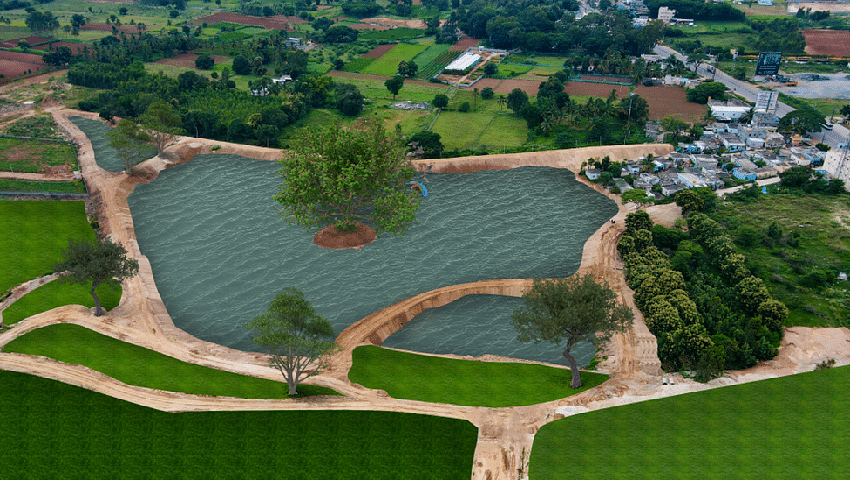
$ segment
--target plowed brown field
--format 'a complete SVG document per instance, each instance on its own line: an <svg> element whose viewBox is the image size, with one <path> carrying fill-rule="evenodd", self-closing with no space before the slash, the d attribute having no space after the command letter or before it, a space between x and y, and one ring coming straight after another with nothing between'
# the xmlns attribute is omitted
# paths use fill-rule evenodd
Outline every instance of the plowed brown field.
<svg viewBox="0 0 850 480"><path fill-rule="evenodd" d="M843 56L850 56L850 31L826 30L802 30L806 43L805 53L809 54L818 55Z"/></svg>
<svg viewBox="0 0 850 480"><path fill-rule="evenodd" d="M200 55L193 53L183 53L170 58L158 60L155 63L173 66L191 68L195 68L195 61ZM211 55L216 65L229 57L218 55Z"/></svg>
<svg viewBox="0 0 850 480"><path fill-rule="evenodd" d="M387 44L385 45L379 45L369 52L363 55L364 58L380 58L389 51L396 45L392 44Z"/></svg>

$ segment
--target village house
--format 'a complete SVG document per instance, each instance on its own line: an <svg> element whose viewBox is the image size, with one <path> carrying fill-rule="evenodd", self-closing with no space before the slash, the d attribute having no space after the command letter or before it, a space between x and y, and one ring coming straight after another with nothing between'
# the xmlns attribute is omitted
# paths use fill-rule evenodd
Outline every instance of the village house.
<svg viewBox="0 0 850 480"><path fill-rule="evenodd" d="M600 178L601 172L600 170L593 168L585 170L585 173L588 179L592 181L598 180Z"/></svg>

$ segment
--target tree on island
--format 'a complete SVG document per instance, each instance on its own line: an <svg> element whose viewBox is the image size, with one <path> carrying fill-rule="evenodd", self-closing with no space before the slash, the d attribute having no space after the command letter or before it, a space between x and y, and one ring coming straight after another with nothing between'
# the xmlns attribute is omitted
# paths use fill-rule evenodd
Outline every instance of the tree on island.
<svg viewBox="0 0 850 480"><path fill-rule="evenodd" d="M407 185L416 172L405 158L405 147L400 138L387 136L381 124L373 123L362 129L343 129L339 125L324 129L305 130L286 153L280 174L284 179L280 192L273 198L282 205L289 222L306 228L333 225L338 232L349 233L355 231L357 221L367 221L374 225L376 236L385 231L401 236L414 221L420 200Z"/></svg>
<svg viewBox="0 0 850 480"><path fill-rule="evenodd" d="M541 280L535 279L531 290L523 293L524 306L514 311L511 320L518 333L517 339L522 342L534 341L534 343L545 341L560 345L564 339L566 343L563 354L569 362L572 373L571 388L578 388L582 386L580 375L575 359L570 353L571 349L581 341L589 341L598 347L606 343L612 334L626 331L632 324L634 314L628 306L616 304L617 295L611 290L607 282L597 283L591 273L582 276L578 274L566 279Z"/></svg>
<svg viewBox="0 0 850 480"><path fill-rule="evenodd" d="M95 292L96 287L104 283L117 288L123 280L131 278L139 272L139 265L137 260L126 257L127 252L122 245L114 243L107 237L103 240L83 241L70 240L68 248L61 253L65 261L54 265L54 272L64 274L58 281L85 284L91 283L90 293L94 299L96 308L95 316L103 316L103 311L98 297Z"/></svg>
<svg viewBox="0 0 850 480"><path fill-rule="evenodd" d="M279 369L289 386L289 395L297 395L297 385L306 379L319 374L328 367L327 357L338 351L339 347L334 341L335 335L334 329L329 321L316 313L314 309L304 297L302 292L295 288L288 287L271 301L268 311L243 325L256 333L253 340L270 354L270 367Z"/></svg>

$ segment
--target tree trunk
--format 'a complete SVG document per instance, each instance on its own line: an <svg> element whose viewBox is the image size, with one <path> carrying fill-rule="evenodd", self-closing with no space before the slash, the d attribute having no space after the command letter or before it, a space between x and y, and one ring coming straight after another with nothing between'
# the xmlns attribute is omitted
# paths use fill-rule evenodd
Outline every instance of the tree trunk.
<svg viewBox="0 0 850 480"><path fill-rule="evenodd" d="M574 389L582 387L582 382L580 377L580 373L575 360L574 357L569 354L569 350L564 350L563 354L569 362L572 374L572 379L570 385Z"/></svg>
<svg viewBox="0 0 850 480"><path fill-rule="evenodd" d="M288 384L289 388L289 396L297 395L296 386L297 388L297 382L294 373L291 371L287 371L285 378Z"/></svg>
<svg viewBox="0 0 850 480"><path fill-rule="evenodd" d="M98 282L97 284L93 282L92 287L90 293L94 299L96 308L95 315L96 316L101 316L103 315L103 311L99 301L99 297L96 295L95 290L99 284Z"/></svg>

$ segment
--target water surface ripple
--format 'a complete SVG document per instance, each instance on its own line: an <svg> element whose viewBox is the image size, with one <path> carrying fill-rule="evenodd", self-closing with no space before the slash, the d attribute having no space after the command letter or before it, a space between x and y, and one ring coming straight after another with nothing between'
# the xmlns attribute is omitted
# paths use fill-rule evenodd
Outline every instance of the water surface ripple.
<svg viewBox="0 0 850 480"><path fill-rule="evenodd" d="M428 174L430 198L422 201L415 224L402 239L387 234L361 250L328 250L312 245L312 233L284 222L272 197L279 189L278 163L229 155L197 155L191 162L163 171L154 182L138 186L128 199L141 252L149 258L159 292L176 326L201 339L242 350L257 351L243 323L266 310L272 297L287 285L299 288L320 314L331 320L337 332L370 314L408 297L444 286L487 279L564 277L576 272L585 240L617 211L613 202L574 180L572 172L546 167L532 167L465 174ZM508 318L520 300L511 297L476 295L425 312L386 341L385 345L432 353L495 354L564 364L560 349L542 344L533 347L515 342Z"/></svg>

